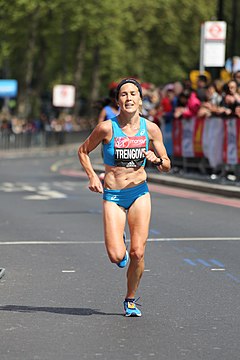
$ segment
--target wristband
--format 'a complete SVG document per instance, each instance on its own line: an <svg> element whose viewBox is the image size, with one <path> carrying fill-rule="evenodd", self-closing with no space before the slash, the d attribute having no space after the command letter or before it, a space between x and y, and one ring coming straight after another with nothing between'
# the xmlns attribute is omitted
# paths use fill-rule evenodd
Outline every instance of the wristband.
<svg viewBox="0 0 240 360"><path fill-rule="evenodd" d="M163 164L163 160L161 157L160 160L157 162L152 164L155 166L159 166Z"/></svg>

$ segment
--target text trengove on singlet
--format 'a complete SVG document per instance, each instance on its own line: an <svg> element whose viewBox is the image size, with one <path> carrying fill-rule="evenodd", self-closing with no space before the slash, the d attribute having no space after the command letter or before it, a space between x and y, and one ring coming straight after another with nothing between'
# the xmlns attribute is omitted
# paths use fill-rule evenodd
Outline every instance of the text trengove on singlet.
<svg viewBox="0 0 240 360"><path fill-rule="evenodd" d="M114 153L115 163L117 166L126 167L138 167L142 165L145 158L145 155L143 154L143 150L146 150L146 137L144 136L135 136L131 137L116 137L114 140Z"/></svg>

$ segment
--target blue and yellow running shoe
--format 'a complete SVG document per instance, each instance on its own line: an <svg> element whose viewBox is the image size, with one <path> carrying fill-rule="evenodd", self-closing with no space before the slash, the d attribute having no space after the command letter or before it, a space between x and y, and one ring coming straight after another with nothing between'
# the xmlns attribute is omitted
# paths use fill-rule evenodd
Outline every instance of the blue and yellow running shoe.
<svg viewBox="0 0 240 360"><path fill-rule="evenodd" d="M127 265L129 259L129 255L127 250L126 248L126 252L124 258L118 263L117 264L118 267L123 268ZM126 234L124 231L123 237L124 243L126 247Z"/></svg>
<svg viewBox="0 0 240 360"><path fill-rule="evenodd" d="M136 303L138 306L142 306L139 304L137 304L137 301L140 299L138 298L137 300L133 299L125 299L124 303L123 301L124 306L125 316L128 317L141 317L142 315L141 311L136 307Z"/></svg>

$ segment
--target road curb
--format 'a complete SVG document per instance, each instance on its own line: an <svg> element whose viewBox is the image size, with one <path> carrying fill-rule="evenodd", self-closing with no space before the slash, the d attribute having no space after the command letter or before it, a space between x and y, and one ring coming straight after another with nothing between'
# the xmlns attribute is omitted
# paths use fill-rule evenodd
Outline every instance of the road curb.
<svg viewBox="0 0 240 360"><path fill-rule="evenodd" d="M148 171L148 182L156 183L168 186L187 189L187 190L191 190L218 195L223 195L221 196L240 198L240 188L233 186L229 185L213 184L197 180L181 178L174 176L175 175L161 174L162 173L157 174L149 173ZM99 164L93 164L94 170L98 173L104 172L104 166Z"/></svg>
<svg viewBox="0 0 240 360"><path fill-rule="evenodd" d="M154 183L160 184L177 188L181 188L191 190L228 197L240 198L240 186L235 185L214 184L206 181L194 179L188 179L171 174L155 173L150 172L147 170L148 177L148 181ZM3 160L5 158L7 159L23 157L29 157L49 155L73 154L77 154L77 150L80 145L75 143L49 148L41 148L18 150L13 150L8 152L4 151L0 151L0 156ZM93 164L94 170L98 173L104 172L104 167L101 163L102 159L98 158L93 160ZM81 167L79 164L79 168Z"/></svg>
<svg viewBox="0 0 240 360"><path fill-rule="evenodd" d="M214 184L197 180L178 178L170 175L158 174L148 174L148 180L154 183L159 183L165 185L192 190L213 194L217 195L221 195L231 197L235 197L240 198L240 189L235 186L228 185Z"/></svg>

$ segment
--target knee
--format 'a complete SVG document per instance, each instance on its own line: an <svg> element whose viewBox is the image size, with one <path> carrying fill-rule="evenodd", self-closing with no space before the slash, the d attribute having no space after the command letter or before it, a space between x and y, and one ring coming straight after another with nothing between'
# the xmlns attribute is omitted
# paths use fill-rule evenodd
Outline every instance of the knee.
<svg viewBox="0 0 240 360"><path fill-rule="evenodd" d="M108 256L111 262L114 263L118 263L122 261L125 255L125 253L118 251L120 252L112 251L108 251Z"/></svg>
<svg viewBox="0 0 240 360"><path fill-rule="evenodd" d="M130 252L130 259L134 261L141 262L144 258L144 248L135 248L137 249L132 249Z"/></svg>

